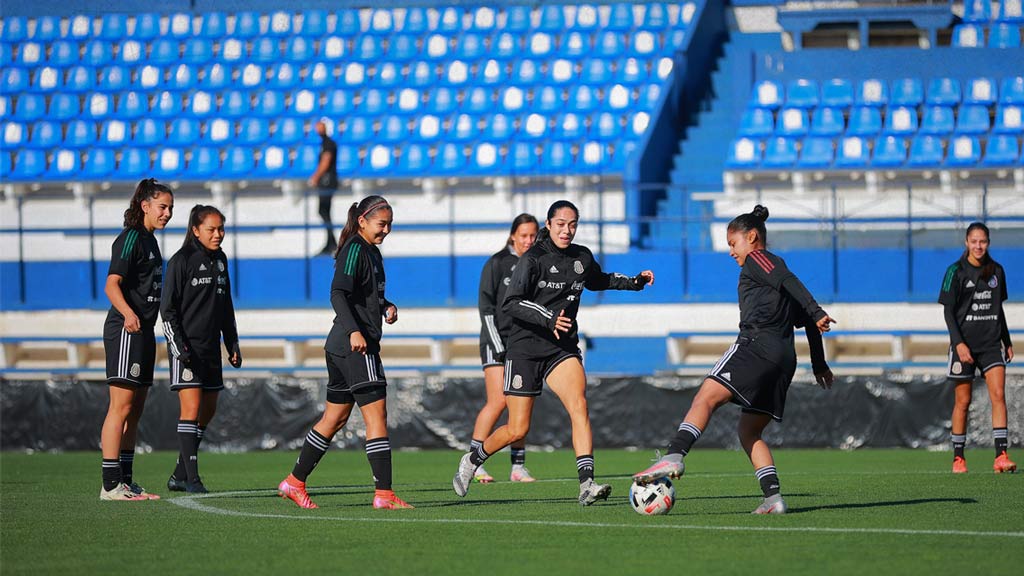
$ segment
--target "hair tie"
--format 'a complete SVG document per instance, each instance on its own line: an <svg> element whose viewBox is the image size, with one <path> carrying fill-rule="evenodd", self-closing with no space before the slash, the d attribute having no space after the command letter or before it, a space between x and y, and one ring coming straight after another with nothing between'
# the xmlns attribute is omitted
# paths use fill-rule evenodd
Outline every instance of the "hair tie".
<svg viewBox="0 0 1024 576"><path fill-rule="evenodd" d="M365 218L367 214L368 214L381 207L389 206L386 201L381 201L373 205L360 215L360 218Z"/></svg>

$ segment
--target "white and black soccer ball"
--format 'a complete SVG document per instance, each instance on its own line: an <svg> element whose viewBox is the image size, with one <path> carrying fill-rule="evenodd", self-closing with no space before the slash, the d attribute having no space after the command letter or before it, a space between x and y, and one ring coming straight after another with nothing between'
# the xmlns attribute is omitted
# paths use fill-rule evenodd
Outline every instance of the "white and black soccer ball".
<svg viewBox="0 0 1024 576"><path fill-rule="evenodd" d="M643 486L634 481L629 490L630 504L636 512L642 515L663 515L668 513L673 507L675 500L675 490L671 481L667 478L661 478Z"/></svg>

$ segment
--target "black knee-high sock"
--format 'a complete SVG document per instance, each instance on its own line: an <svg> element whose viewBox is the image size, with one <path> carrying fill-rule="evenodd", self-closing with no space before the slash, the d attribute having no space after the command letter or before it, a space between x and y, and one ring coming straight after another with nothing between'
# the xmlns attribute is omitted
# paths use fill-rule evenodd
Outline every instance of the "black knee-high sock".
<svg viewBox="0 0 1024 576"><path fill-rule="evenodd" d="M177 431L179 446L179 458L185 471L185 477L189 483L199 481L197 454L197 421L193 420L178 420Z"/></svg>
<svg viewBox="0 0 1024 576"><path fill-rule="evenodd" d="M685 456L700 436L702 432L699 428L692 424L684 421L679 426L677 432L670 442L668 448L668 454L680 454Z"/></svg>
<svg viewBox="0 0 1024 576"><path fill-rule="evenodd" d="M178 480L187 480L187 474L180 452L176 463L176 467L172 477ZM196 452L198 453L199 446L200 446L207 426L197 425L196 442Z"/></svg>
<svg viewBox="0 0 1024 576"><path fill-rule="evenodd" d="M475 466L479 467L489 458L490 454L485 451L483 443L480 443L475 449L471 449L470 454L470 460Z"/></svg>
<svg viewBox="0 0 1024 576"><path fill-rule="evenodd" d="M576 461L578 472L578 477L581 484L588 480L593 480L595 475L594 468L594 459L592 454L576 456Z"/></svg>
<svg viewBox="0 0 1024 576"><path fill-rule="evenodd" d="M383 437L367 440L365 446L366 455L370 465L374 480L376 489L381 490L391 490L392 486L392 456L391 449L388 437Z"/></svg>
<svg viewBox="0 0 1024 576"><path fill-rule="evenodd" d="M133 482L133 470L134 450L121 450L119 456L119 462L121 470L122 482L130 486Z"/></svg>
<svg viewBox="0 0 1024 576"><path fill-rule="evenodd" d="M966 434L956 434L954 433L950 435L953 448L954 457L964 458L964 453L966 441Z"/></svg>
<svg viewBox="0 0 1024 576"><path fill-rule="evenodd" d="M758 479L765 498L775 495L780 493L780 485L775 465L769 465L755 470L755 474Z"/></svg>
<svg viewBox="0 0 1024 576"><path fill-rule="evenodd" d="M330 444L330 440L318 433L315 429L311 429L307 435L302 449L291 474L299 481L304 482L326 452Z"/></svg>
<svg viewBox="0 0 1024 576"><path fill-rule="evenodd" d="M993 436L996 456L998 456L1004 452L1006 452L1008 447L1008 429L1004 427L1002 428L993 428Z"/></svg>
<svg viewBox="0 0 1024 576"><path fill-rule="evenodd" d="M511 447L511 464L514 466L521 466L525 464L526 454L526 448L519 448Z"/></svg>
<svg viewBox="0 0 1024 576"><path fill-rule="evenodd" d="M118 459L104 459L102 461L102 480L104 490L109 491L115 488L118 484L122 482L122 473L120 463Z"/></svg>

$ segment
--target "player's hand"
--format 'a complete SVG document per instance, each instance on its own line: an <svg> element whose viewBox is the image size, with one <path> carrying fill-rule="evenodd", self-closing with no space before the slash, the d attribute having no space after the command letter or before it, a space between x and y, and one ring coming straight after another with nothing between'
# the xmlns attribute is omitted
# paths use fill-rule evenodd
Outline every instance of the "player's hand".
<svg viewBox="0 0 1024 576"><path fill-rule="evenodd" d="M311 188L316 187L317 182L315 178L311 178L307 181L307 185Z"/></svg>
<svg viewBox="0 0 1024 576"><path fill-rule="evenodd" d="M241 367L242 363L242 356L239 348L237 344L235 344L231 356L229 357L229 361L232 366L237 369Z"/></svg>
<svg viewBox="0 0 1024 576"><path fill-rule="evenodd" d="M1012 362L1013 358L1013 352L1012 347L1007 347L1006 350L1006 361L1007 363Z"/></svg>
<svg viewBox="0 0 1024 576"><path fill-rule="evenodd" d="M361 332L355 331L350 334L350 341L352 352L358 352L365 355L367 347L366 341Z"/></svg>
<svg viewBox="0 0 1024 576"><path fill-rule="evenodd" d="M817 372L814 374L816 383L823 389L827 390L831 389L834 379L834 375L830 369L826 368L823 372Z"/></svg>
<svg viewBox="0 0 1024 576"><path fill-rule="evenodd" d="M653 285L655 278L653 271L649 270L645 270L638 274L636 278L642 289L645 284Z"/></svg>
<svg viewBox="0 0 1024 576"><path fill-rule="evenodd" d="M555 323L553 331L556 339L560 339L559 331L560 332L568 333L572 326L572 319L565 316L565 311L561 310L558 317L555 319Z"/></svg>
<svg viewBox="0 0 1024 576"><path fill-rule="evenodd" d="M394 324L398 319L398 310L396 305L392 304L386 308L385 313L385 322L388 324Z"/></svg>
<svg viewBox="0 0 1024 576"><path fill-rule="evenodd" d="M133 313L129 313L131 314L125 316L124 326L124 330L129 333L137 333L141 332L141 324L139 318Z"/></svg>
<svg viewBox="0 0 1024 576"><path fill-rule="evenodd" d="M177 357L178 361L183 365L190 368L192 364L192 355L189 349L184 349Z"/></svg>
<svg viewBox="0 0 1024 576"><path fill-rule="evenodd" d="M817 327L821 333L829 332L831 330L830 325L838 322L832 318L826 313L826 315L815 323Z"/></svg>
<svg viewBox="0 0 1024 576"><path fill-rule="evenodd" d="M956 352L959 359L962 363L967 363L974 364L974 360L971 354L969 347L965 343L961 342L956 345Z"/></svg>

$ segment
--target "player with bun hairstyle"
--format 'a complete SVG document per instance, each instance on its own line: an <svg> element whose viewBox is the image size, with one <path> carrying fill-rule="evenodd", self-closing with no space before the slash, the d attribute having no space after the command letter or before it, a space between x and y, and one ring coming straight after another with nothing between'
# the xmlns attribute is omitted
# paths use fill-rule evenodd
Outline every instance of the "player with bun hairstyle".
<svg viewBox="0 0 1024 576"><path fill-rule="evenodd" d="M951 422L951 436L954 452L952 473L967 473L964 455L967 421L976 370L980 370L985 379L991 402L991 413L996 457L992 466L996 473L1014 472L1017 466L1008 456L1007 411L1005 399L1005 365L1013 359L1013 351L1003 306L1008 297L1004 269L989 254L990 235L987 225L974 221L967 229L965 237L966 249L959 260L947 268L938 300L944 306L944 317L950 336L950 344L948 377L955 385L955 399Z"/></svg>
<svg viewBox="0 0 1024 576"><path fill-rule="evenodd" d="M502 312L514 320L508 340L504 371L504 389L508 412L508 423L494 431L482 444L463 456L453 479L453 487L458 496L465 496L476 471L490 455L515 442L523 440L528 433L534 403L546 382L569 413L580 488L578 502L584 507L609 497L611 485L595 483L592 435L585 393L586 379L582 363L576 319L583 290L642 290L645 285L654 281L654 273L647 269L634 277L605 273L588 248L573 243L579 219L578 209L570 202L562 200L552 204L547 213L546 227L539 232L537 242L520 258L512 275L502 306Z"/></svg>
<svg viewBox="0 0 1024 576"><path fill-rule="evenodd" d="M133 480L133 463L138 426L153 379L155 360L155 341L154 328L160 306L163 275L163 262L158 243L152 231L164 228L173 215L174 196L170 188L151 178L140 181L124 214L124 228L113 243L111 260L105 286L105 293L111 303L103 331L109 401L108 410L101 430L102 464L102 487L99 499L117 501L159 499L157 495L148 493Z"/></svg>
<svg viewBox="0 0 1024 576"><path fill-rule="evenodd" d="M683 459L706 427L714 411L728 402L738 404L742 410L738 428L739 439L753 466L765 499L753 514L783 514L788 509L781 495L778 477L769 447L762 438L762 432L772 420L782 421L786 395L797 365L793 328L804 326L811 351L812 367L817 383L827 389L831 387L833 375L825 362L821 337L835 321L818 305L811 294L780 258L765 249L767 241L765 223L769 214L765 207L757 205L752 212L738 216L730 222L726 233L731 256L742 267L739 279L740 332L737 339L705 378L678 430L669 443L667 453L647 469L634 475L634 481L645 484L664 477L678 478L685 472Z"/></svg>
<svg viewBox="0 0 1024 576"><path fill-rule="evenodd" d="M322 418L310 430L291 474L278 485L279 494L303 508L317 508L306 491L306 479L326 452L334 436L347 423L354 405L358 405L365 424L365 448L375 485L372 506L377 509L400 509L413 508L392 492L392 453L387 430L386 379L379 355L383 321L393 325L398 319L398 308L385 298L385 273L381 254L378 248L392 229L393 210L386 200L379 196L370 196L349 207L347 221L339 239L330 296L335 318L325 345L328 379L326 405Z"/></svg>
<svg viewBox="0 0 1024 576"><path fill-rule="evenodd" d="M182 248L169 259L161 311L170 364L170 389L178 394L180 409L177 431L179 442L179 456L176 468L167 483L168 490L202 494L208 492L199 476L197 452L205 431L215 414L219 393L224 387L221 354L221 336L233 367L239 368L242 362L228 271L228 260L221 247L225 234L225 217L216 207L196 204L191 210Z"/></svg>

